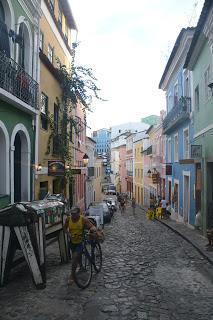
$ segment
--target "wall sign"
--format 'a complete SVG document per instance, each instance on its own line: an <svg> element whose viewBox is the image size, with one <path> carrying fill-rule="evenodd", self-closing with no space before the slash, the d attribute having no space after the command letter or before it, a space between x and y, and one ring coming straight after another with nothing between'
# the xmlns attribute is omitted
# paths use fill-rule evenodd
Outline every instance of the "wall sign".
<svg viewBox="0 0 213 320"><path fill-rule="evenodd" d="M64 176L65 172L65 165L64 161L60 160L48 160L48 175L51 176Z"/></svg>

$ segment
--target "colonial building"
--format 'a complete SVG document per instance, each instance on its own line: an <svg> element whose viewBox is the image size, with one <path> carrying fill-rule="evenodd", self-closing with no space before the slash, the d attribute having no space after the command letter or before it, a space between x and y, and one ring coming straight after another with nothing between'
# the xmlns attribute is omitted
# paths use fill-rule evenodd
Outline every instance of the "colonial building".
<svg viewBox="0 0 213 320"><path fill-rule="evenodd" d="M213 150L212 146L213 128L213 2L210 0L206 0L203 7L191 44L184 67L191 71L193 75L192 78L192 111L194 123L194 127L193 144L191 152L191 157L195 160L196 178L194 191L196 199L196 212L201 211L203 232L205 235L206 229L213 226Z"/></svg>
<svg viewBox="0 0 213 320"><path fill-rule="evenodd" d="M189 71L184 69L184 64L192 39L194 32L194 28L183 28L179 34L170 56L159 84L159 88L165 91L166 95L167 114L163 122L163 132L166 136L166 160L167 164L166 193L166 198L171 204L174 211L174 215L175 219L188 224L194 224L195 218L195 198L194 193L195 173L193 160L190 157L190 145L192 144L193 132L191 97L191 75Z"/></svg>
<svg viewBox="0 0 213 320"><path fill-rule="evenodd" d="M59 146L59 136L62 132L61 124L64 107L62 87L61 79L58 72L60 65L64 65L69 72L72 59L72 44L75 40L76 25L72 13L68 0L41 0L42 15L40 23L39 53L40 61L40 102L39 127L38 138L39 142L38 147L38 155L36 163L38 164L38 170L36 170L36 176L35 199L42 199L47 192L54 193L59 193L64 192L67 198L71 199L72 204L73 190L73 183L69 180L65 179L65 170L71 167L71 160L65 159L64 155L59 152L63 147L70 148L74 145L74 136L72 123L68 123L66 129L69 134L69 140L67 136ZM69 116L71 111L68 109Z"/></svg>
<svg viewBox="0 0 213 320"><path fill-rule="evenodd" d="M19 201L29 201L33 198L34 190L33 190L35 155L36 135L39 103L38 102L38 60L39 20L41 15L40 0L24 0L20 1L16 0L0 0L0 164L0 207Z"/></svg>
<svg viewBox="0 0 213 320"><path fill-rule="evenodd" d="M133 139L133 194L135 198L138 205L143 205L143 159L142 155L143 145L143 138L145 137L145 133L144 132L140 132L135 135Z"/></svg>

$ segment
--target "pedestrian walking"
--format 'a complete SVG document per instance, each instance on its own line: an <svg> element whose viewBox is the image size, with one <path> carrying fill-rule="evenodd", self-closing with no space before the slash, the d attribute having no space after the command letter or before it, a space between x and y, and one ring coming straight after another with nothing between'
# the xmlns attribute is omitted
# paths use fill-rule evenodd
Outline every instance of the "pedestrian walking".
<svg viewBox="0 0 213 320"><path fill-rule="evenodd" d="M163 198L161 201L162 213L162 217L166 217L166 211L167 203L164 197Z"/></svg>
<svg viewBox="0 0 213 320"><path fill-rule="evenodd" d="M132 208L133 212L133 214L135 214L136 202L135 198L133 196L131 203Z"/></svg>
<svg viewBox="0 0 213 320"><path fill-rule="evenodd" d="M82 263L81 258L83 235L84 229L87 229L91 231L89 232L97 232L97 230L95 226L89 221L89 219L80 214L80 208L78 207L73 207L68 213L72 216L68 216L63 227L64 231L68 236L70 241L70 245L72 252L72 268L70 277L68 281L68 285L73 283L73 275L75 271L78 266L82 267Z"/></svg>

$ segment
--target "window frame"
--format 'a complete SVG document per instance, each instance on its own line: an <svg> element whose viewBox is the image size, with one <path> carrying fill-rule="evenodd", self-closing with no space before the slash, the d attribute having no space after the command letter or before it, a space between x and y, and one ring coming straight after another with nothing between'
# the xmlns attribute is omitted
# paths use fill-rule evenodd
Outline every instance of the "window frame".
<svg viewBox="0 0 213 320"><path fill-rule="evenodd" d="M44 45L44 34L40 29L39 40L39 48L42 52L43 51Z"/></svg>
<svg viewBox="0 0 213 320"><path fill-rule="evenodd" d="M189 145L190 147L189 138L189 127L185 127L187 128L183 129L183 159L189 159L190 157L190 152L189 152L190 150ZM188 132L188 155L186 151L186 146L185 135L186 132Z"/></svg>
<svg viewBox="0 0 213 320"><path fill-rule="evenodd" d="M48 104L49 100L47 95L43 92L41 92L41 106L40 110L41 122L41 127L42 129L47 131L48 129L48 120L47 116L48 112ZM44 107L45 109L43 113L42 108L43 101L42 97L45 97L45 103Z"/></svg>
<svg viewBox="0 0 213 320"><path fill-rule="evenodd" d="M200 98L199 91L199 83L195 88L194 90L195 100L194 99L195 103L195 111L199 111Z"/></svg>
<svg viewBox="0 0 213 320"><path fill-rule="evenodd" d="M174 136L174 162L178 162L179 160L179 136L177 132ZM177 141L177 145L176 143Z"/></svg>
<svg viewBox="0 0 213 320"><path fill-rule="evenodd" d="M48 44L48 57L49 61L53 64L54 51L54 47L52 46L50 45L52 44Z"/></svg>
<svg viewBox="0 0 213 320"><path fill-rule="evenodd" d="M171 163L172 161L172 145L171 140L172 140L170 136L167 140L167 151L168 155L167 159L168 163Z"/></svg>

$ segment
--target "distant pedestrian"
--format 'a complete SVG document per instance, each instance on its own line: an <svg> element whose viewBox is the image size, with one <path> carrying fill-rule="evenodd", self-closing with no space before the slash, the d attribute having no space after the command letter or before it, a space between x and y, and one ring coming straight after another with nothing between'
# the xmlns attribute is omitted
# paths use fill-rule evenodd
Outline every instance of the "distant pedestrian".
<svg viewBox="0 0 213 320"><path fill-rule="evenodd" d="M162 216L165 217L166 217L166 211L167 203L164 197L163 198L161 201L162 212Z"/></svg>
<svg viewBox="0 0 213 320"><path fill-rule="evenodd" d="M133 212L133 214L135 214L136 202L135 198L133 196L131 203L132 208Z"/></svg>

